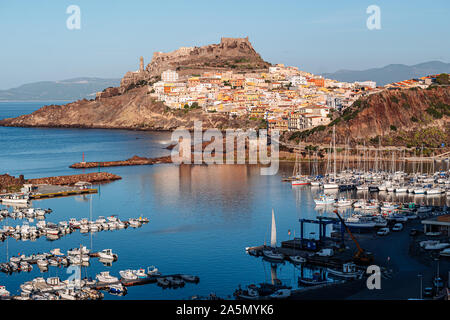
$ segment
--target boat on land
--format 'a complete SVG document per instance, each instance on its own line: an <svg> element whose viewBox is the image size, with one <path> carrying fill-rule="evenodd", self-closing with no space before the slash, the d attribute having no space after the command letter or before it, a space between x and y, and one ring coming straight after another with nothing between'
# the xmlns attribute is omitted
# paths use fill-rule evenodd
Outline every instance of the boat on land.
<svg viewBox="0 0 450 320"><path fill-rule="evenodd" d="M358 271L355 264L353 263L347 263L343 264L342 270L338 270L330 268L326 268L329 275L331 275L343 278L350 279L354 279L358 278L362 276L362 271Z"/></svg>

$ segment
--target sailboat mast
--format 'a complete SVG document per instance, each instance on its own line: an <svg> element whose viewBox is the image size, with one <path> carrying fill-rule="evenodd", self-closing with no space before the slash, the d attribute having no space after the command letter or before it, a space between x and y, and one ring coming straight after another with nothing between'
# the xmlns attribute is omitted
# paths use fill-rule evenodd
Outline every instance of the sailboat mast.
<svg viewBox="0 0 450 320"><path fill-rule="evenodd" d="M335 126L333 126L333 137L334 153L334 180L336 180L336 147L335 130Z"/></svg>

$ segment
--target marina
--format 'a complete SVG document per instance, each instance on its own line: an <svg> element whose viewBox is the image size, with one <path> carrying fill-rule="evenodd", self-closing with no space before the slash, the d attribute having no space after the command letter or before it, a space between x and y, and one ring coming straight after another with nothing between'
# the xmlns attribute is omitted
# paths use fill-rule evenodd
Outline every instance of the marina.
<svg viewBox="0 0 450 320"><path fill-rule="evenodd" d="M65 253L81 244L95 253L110 248L119 258L110 262L91 256L88 265L81 263L82 279L94 281L100 273L106 271L120 282L111 282L113 295L108 288L92 287L91 297L101 296L105 299L232 299L240 283L243 290L249 285L263 283L264 293L274 299L327 298L334 295L344 298L359 297L369 298L375 293L365 290L365 279L342 279L328 274L328 269L343 270L343 264L352 260L358 249L347 232L343 234L346 250L341 250L342 233L335 209L348 224L362 249L373 253L375 261L383 268L383 279L388 279L379 295L384 298L406 299L411 297L411 292L418 292L417 272L423 274L424 285L433 283L437 263L429 256L439 254L441 277L446 281L447 248L427 250L420 246L420 241L437 240L429 246L439 248L448 242L442 234L436 236L437 228L433 219L444 216L450 203L446 193L420 193L420 187L426 191L430 183L433 188L447 189L448 163L394 161L396 166L394 171L391 158L378 163L378 170L373 160L336 161L336 177L334 181L334 156L329 160L305 162L299 159L297 170L309 184L295 186L281 180L293 175L294 163L280 162L279 174L262 178L259 166L245 165L223 166L179 166L167 164L109 167L110 172L123 178L108 184L92 185L98 193L30 200L29 205L2 205L1 229L29 224L34 227L39 220L58 227L72 231L51 241L51 234L29 239L7 236L1 244L0 261L7 262L13 257L49 252L57 247ZM4 170L15 176L22 174L28 177L73 175L73 169L67 167L89 146L95 149L95 156L85 151L87 158L103 161L110 159L125 159L131 154L140 154L151 159L169 155L170 134L161 133L91 130L82 132L84 143L80 144L80 132L76 129L52 130L30 128L34 139L41 140L48 130L58 142L55 148L48 146L48 153L54 152L50 167L45 153L31 145L27 146L34 155L32 161L23 155L21 171L4 157ZM33 279L59 277L61 283L70 277L69 266L49 266L43 273L36 262L29 271L9 273L0 273L0 283L11 296L21 297L21 285ZM122 222L131 220L134 225L141 215L151 220L144 228L97 232L100 228L96 221L117 215ZM155 264L164 277L135 278L128 273L123 280L120 271L145 269ZM262 255L265 239L270 242L272 208L276 219L277 239L276 251L266 243L268 259ZM429 222L426 236L421 232L413 256L409 255L411 229L424 230L423 219ZM51 208L52 212L46 213L45 218L26 216L27 208ZM202 280L195 285L182 285L176 275L196 275ZM383 183L391 180L393 185L405 183L406 192L388 192ZM361 226L360 220L370 219L378 226L365 231L353 227L351 222ZM261 255L257 258L245 252L244 247L253 245ZM319 224L307 222L320 219L328 225L320 231ZM11 153L21 158L20 150L10 145ZM389 235L376 234L382 227L389 228ZM402 231L392 231L396 222L404 225ZM285 288L272 287L267 284L291 287L289 296ZM64 145L70 144L74 152L64 152ZM143 154L142 146L150 146L149 154ZM400 282L404 291L390 287ZM53 298L39 293L36 299ZM302 218L304 241L300 240ZM417 193L408 191L417 184ZM80 170L99 171L97 167ZM411 278L403 287L406 275ZM309 244L311 249L298 249ZM403 271L413 269L414 275ZM19 132L25 129L7 128ZM317 206L315 200L325 200ZM398 248L393 248L392 242L398 243ZM126 288L125 296L119 284ZM15 211L16 219L9 215ZM71 294L62 293L67 299Z"/></svg>

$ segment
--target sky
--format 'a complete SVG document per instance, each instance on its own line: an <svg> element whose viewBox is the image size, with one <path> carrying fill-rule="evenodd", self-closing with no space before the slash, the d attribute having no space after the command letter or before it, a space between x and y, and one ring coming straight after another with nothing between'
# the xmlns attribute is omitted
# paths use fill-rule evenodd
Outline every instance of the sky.
<svg viewBox="0 0 450 320"><path fill-rule="evenodd" d="M161 1L145 0L124 1L114 0L0 0L0 90L36 81L59 80L82 77L121 78L128 70L137 70L140 56L144 57L145 64L149 63L155 51L169 52L183 46L200 46L220 42L221 37L248 37L255 49L265 61L295 66L303 70L315 73L333 72L342 69L359 70L399 63L410 65L433 60L450 62L450 0L423 1L411 0L369 0L318 1L286 0L238 0L182 0ZM365 13L370 4L380 7L380 29L369 30L366 23L371 14ZM67 29L67 21L71 15L65 12L70 5L77 5L80 9L80 29Z"/></svg>

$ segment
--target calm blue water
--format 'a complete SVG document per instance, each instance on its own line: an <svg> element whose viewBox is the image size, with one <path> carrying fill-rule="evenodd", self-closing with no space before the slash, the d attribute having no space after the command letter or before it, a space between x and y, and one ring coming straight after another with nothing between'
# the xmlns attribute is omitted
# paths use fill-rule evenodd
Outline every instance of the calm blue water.
<svg viewBox="0 0 450 320"><path fill-rule="evenodd" d="M54 241L41 238L35 241L17 241L12 238L0 244L0 262L6 261L7 257L19 253L29 254L59 248L63 251L84 244L95 251L110 248L119 255L119 259L109 268L94 259L84 273L93 277L102 270L109 270L112 275L119 276L118 271L156 265L163 274L186 273L200 276L199 284L189 284L179 289L163 289L154 284L135 287L130 287L126 296L118 297L105 294L105 299L184 299L196 295L204 296L213 292L222 297L230 296L238 285L270 281L275 270L277 278L295 287L299 270L287 262L271 270L270 263L246 254L245 247L270 242L271 209L275 210L279 242L288 239L288 230L299 235L299 217L313 218L322 213L314 210L312 191L309 187L292 188L290 184L281 182L281 176L291 174L291 165L284 165L277 176L261 176L258 167L240 165L198 166L153 165L144 166L108 168L102 170L120 175L122 180L99 186L99 193L92 196L92 218L116 214L124 220L131 217L148 216L151 222L141 228L93 233L81 235L78 231ZM164 133L111 130L12 128L0 127L0 172L15 175L24 174L26 178L83 173L68 167L71 163L80 162L83 151L87 161L117 160L129 158L134 155L153 157L170 154L164 147L170 144L170 133ZM48 221L57 222L73 218L90 218L89 197L66 197L32 202L34 207L52 208L53 212L46 217ZM13 293L19 289L19 285L38 276L67 278L66 270L50 267L49 272L41 274L36 266L32 272L9 275L0 274L0 283ZM15 116L31 112L46 103L0 103L0 118ZM22 220L5 219L0 224L21 225ZM313 226L306 228L306 233L317 231Z"/></svg>

